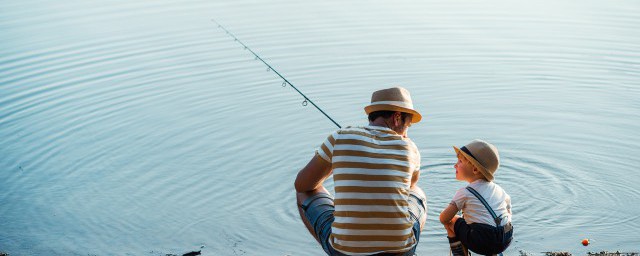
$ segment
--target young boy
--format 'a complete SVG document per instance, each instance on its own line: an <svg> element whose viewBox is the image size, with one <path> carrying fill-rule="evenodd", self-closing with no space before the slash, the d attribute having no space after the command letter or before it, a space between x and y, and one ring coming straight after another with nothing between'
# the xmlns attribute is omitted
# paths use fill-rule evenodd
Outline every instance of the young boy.
<svg viewBox="0 0 640 256"><path fill-rule="evenodd" d="M456 180L465 181L470 185L457 191L448 207L443 210L439 219L446 229L453 256L468 256L468 249L480 255L493 255L500 254L509 246L512 239L511 210L511 198L501 187L493 182L494 175L499 166L499 156L497 148L493 145L481 140L475 140L461 148L454 147L458 160L454 167L456 171ZM456 213L462 209L463 217L457 216Z"/></svg>

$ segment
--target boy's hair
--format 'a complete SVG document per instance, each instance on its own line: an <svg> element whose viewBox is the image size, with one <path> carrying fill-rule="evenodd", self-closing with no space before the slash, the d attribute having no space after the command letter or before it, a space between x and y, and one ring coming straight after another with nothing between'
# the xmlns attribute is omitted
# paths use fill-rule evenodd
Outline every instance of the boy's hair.
<svg viewBox="0 0 640 256"><path fill-rule="evenodd" d="M458 159L460 159L465 162L467 163L471 163L471 161L469 161L466 157L459 153L456 154Z"/></svg>
<svg viewBox="0 0 640 256"><path fill-rule="evenodd" d="M459 153L457 153L458 160L459 159L460 159L466 163L471 165L475 169L479 169L478 167L474 165L471 161L466 158L466 157ZM483 176L482 174L482 179L489 181L488 180L484 175Z"/></svg>

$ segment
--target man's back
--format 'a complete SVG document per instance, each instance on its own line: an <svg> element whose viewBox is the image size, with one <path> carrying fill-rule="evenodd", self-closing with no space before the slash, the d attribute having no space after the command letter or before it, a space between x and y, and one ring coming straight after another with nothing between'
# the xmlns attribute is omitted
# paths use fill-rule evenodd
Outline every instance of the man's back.
<svg viewBox="0 0 640 256"><path fill-rule="evenodd" d="M332 226L331 242L334 248L348 254L369 254L381 252L405 251L416 243L412 229L413 223L410 217L408 203L412 173L420 169L420 155L414 143L410 140L385 127L373 126L347 127L332 134L318 149L318 155L332 164L335 187L335 220Z"/></svg>

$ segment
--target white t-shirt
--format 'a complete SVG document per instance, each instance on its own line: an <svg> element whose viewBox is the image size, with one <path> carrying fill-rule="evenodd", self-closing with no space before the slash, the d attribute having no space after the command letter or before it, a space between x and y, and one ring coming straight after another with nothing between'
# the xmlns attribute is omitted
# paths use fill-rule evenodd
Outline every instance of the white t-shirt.
<svg viewBox="0 0 640 256"><path fill-rule="evenodd" d="M477 191L487 202L497 215L502 218L501 226L505 225L509 222L511 222L512 215L509 213L511 208L511 198L500 186L492 182L487 181L483 179L479 179L469 184L469 186ZM451 203L457 206L458 209L463 211L463 217L468 224L475 223L481 223L495 226L495 222L493 218L481 201L477 198L469 191L464 187L459 189L458 189Z"/></svg>

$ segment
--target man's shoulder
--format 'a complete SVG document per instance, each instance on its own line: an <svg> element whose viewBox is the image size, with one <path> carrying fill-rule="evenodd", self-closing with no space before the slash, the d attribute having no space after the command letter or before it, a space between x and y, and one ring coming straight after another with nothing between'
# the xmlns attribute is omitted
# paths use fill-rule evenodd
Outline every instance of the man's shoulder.
<svg viewBox="0 0 640 256"><path fill-rule="evenodd" d="M358 131L367 132L367 128L366 130L364 126L348 126L341 128L336 131L339 133L343 132Z"/></svg>
<svg viewBox="0 0 640 256"><path fill-rule="evenodd" d="M387 138L396 138L397 136L398 141L401 137L394 132L390 130L376 127L368 126L348 126L340 129L336 131L337 134L342 135L364 135L368 137Z"/></svg>
<svg viewBox="0 0 640 256"><path fill-rule="evenodd" d="M404 140L411 146L416 149L418 149L417 145L413 142L413 140L408 137L402 139Z"/></svg>
<svg viewBox="0 0 640 256"><path fill-rule="evenodd" d="M363 135L370 134L364 127L354 126L347 126L339 129L334 132L334 136L353 135Z"/></svg>

